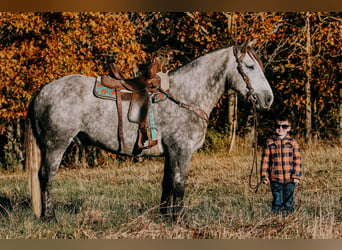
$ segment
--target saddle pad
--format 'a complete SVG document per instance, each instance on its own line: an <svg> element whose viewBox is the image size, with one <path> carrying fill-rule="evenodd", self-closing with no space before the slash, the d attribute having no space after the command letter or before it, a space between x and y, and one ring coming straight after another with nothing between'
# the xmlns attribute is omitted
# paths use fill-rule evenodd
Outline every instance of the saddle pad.
<svg viewBox="0 0 342 250"><path fill-rule="evenodd" d="M167 99L167 96L164 94L160 92L156 93L153 93L151 96L152 101L153 103L157 103Z"/></svg>
<svg viewBox="0 0 342 250"><path fill-rule="evenodd" d="M94 91L94 95L100 98L114 100L116 100L116 91L117 90L108 88L101 84L101 80L100 82L98 78L95 83Z"/></svg>
<svg viewBox="0 0 342 250"><path fill-rule="evenodd" d="M106 87L103 85L101 83L100 77L98 77L95 83L94 90L94 92L93 90L95 96L103 99L116 100L116 91L117 90ZM167 99L167 96L164 94L159 92L157 93L153 93L151 97L153 103L157 103ZM128 90L126 93L130 93ZM124 101L127 98L123 98Z"/></svg>

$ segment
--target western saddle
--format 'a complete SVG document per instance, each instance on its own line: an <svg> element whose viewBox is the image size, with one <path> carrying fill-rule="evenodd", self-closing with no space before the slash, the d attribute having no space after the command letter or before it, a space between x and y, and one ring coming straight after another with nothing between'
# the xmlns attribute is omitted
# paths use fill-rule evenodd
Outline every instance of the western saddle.
<svg viewBox="0 0 342 250"><path fill-rule="evenodd" d="M160 78L157 74L160 70L160 66L154 59L153 62L150 64L146 73L135 78L125 79L120 69L118 69L114 63L110 64L111 71L114 76L105 75L101 77L101 82L104 86L115 90L117 95L116 99L118 112L119 126L119 137L124 150L126 151L126 146L124 142L122 112L122 100L127 101L130 101L130 105L128 113L128 119L132 122L139 124L138 135L138 147L141 149L147 149L157 145L157 140L152 140L148 118L150 103L150 94L157 92L157 88L159 88L161 83ZM130 95L126 95L127 90L133 93ZM126 96L130 96L131 100L127 100Z"/></svg>

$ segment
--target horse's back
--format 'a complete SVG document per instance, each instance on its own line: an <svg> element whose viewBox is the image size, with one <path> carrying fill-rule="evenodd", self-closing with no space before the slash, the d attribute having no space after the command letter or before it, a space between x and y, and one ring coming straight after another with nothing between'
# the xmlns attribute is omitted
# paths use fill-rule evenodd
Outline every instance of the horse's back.
<svg viewBox="0 0 342 250"><path fill-rule="evenodd" d="M45 95L50 97L54 96L58 96L67 97L71 95L74 96L83 96L85 95L81 93L85 93L95 83L96 78L78 74L72 74L74 75L70 75L62 77L56 80L45 85L41 90L39 95Z"/></svg>

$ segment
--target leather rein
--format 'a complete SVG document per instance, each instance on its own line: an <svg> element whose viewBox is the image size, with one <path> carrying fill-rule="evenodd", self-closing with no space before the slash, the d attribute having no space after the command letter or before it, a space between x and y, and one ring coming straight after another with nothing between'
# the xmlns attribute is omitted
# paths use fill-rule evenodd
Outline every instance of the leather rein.
<svg viewBox="0 0 342 250"><path fill-rule="evenodd" d="M203 119L208 123L209 121L209 117L205 111L197 107L187 104L184 103L180 101L175 97L169 93L169 92L162 89L163 88L158 87L157 89L162 93L167 96L168 100L169 99L180 106L181 107L193 112L199 116Z"/></svg>

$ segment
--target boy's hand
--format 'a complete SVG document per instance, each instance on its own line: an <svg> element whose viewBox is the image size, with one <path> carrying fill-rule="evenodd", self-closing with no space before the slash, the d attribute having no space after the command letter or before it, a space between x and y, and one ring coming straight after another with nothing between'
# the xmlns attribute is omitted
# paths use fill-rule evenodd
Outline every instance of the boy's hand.
<svg viewBox="0 0 342 250"><path fill-rule="evenodd" d="M270 182L268 177L265 177L262 181L263 184L269 184L269 182Z"/></svg>
<svg viewBox="0 0 342 250"><path fill-rule="evenodd" d="M297 184L298 183L301 181L298 179L293 179L293 183Z"/></svg>

